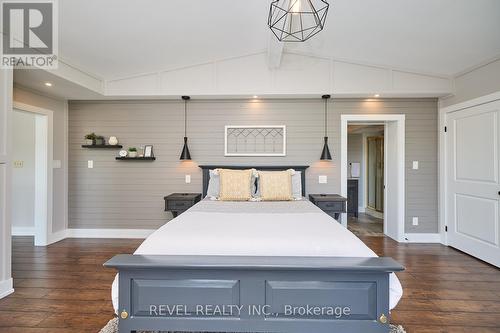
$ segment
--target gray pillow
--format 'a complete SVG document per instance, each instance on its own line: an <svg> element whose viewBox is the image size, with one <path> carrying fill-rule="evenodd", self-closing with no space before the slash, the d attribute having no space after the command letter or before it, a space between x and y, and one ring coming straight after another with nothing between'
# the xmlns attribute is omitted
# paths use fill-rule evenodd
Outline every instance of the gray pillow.
<svg viewBox="0 0 500 333"><path fill-rule="evenodd" d="M302 197L302 188L301 175L301 171L295 171L294 175L292 175L292 194L295 200L296 199L301 199Z"/></svg>
<svg viewBox="0 0 500 333"><path fill-rule="evenodd" d="M220 175L216 174L214 170L209 170L209 177L210 175L207 191L207 197L214 197L218 198L220 194Z"/></svg>

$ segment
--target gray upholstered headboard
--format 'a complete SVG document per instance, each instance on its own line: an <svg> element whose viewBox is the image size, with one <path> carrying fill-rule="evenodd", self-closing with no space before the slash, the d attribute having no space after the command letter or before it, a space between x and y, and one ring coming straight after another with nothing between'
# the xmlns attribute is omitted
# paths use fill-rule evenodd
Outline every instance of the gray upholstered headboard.
<svg viewBox="0 0 500 333"><path fill-rule="evenodd" d="M235 169L240 170L253 168L258 170L269 171L281 171L289 169L293 169L297 171L301 171L302 196L305 196L306 183L305 178L305 171L310 166L250 166L218 165L202 165L198 167L202 168L203 176L203 197L205 197L207 193L208 185L210 177L209 170L216 169L216 168Z"/></svg>

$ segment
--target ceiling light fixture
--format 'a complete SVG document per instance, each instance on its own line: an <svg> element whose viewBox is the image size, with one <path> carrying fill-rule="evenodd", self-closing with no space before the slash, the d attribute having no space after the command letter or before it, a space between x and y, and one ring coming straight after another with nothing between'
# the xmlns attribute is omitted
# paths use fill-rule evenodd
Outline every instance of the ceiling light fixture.
<svg viewBox="0 0 500 333"><path fill-rule="evenodd" d="M331 95L323 95L322 98L325 102L325 114L324 121L325 119L324 129L325 133L324 140L324 146L321 155L321 160L332 160L332 157L328 146L327 125L327 119L328 101L331 97Z"/></svg>
<svg viewBox="0 0 500 333"><path fill-rule="evenodd" d="M183 149L180 156L180 160L191 160L191 156L188 148L187 141L188 141L187 134L187 102L190 100L190 96L181 96L184 101L184 144Z"/></svg>
<svg viewBox="0 0 500 333"><path fill-rule="evenodd" d="M54 85L50 82L45 82L45 86L50 87L52 87Z"/></svg>
<svg viewBox="0 0 500 333"><path fill-rule="evenodd" d="M256 99L259 97L257 95L253 95L253 98Z"/></svg>
<svg viewBox="0 0 500 333"><path fill-rule="evenodd" d="M329 7L328 1L320 0L276 0L271 3L268 20L268 26L280 42L302 42L307 40L321 31L324 27Z"/></svg>
<svg viewBox="0 0 500 333"><path fill-rule="evenodd" d="M380 97L380 94L375 94L374 97L376 98Z"/></svg>

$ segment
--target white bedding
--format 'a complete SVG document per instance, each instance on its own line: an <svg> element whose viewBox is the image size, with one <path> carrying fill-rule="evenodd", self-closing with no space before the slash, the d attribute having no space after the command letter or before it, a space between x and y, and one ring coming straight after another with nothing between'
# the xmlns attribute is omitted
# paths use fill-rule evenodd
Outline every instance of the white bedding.
<svg viewBox="0 0 500 333"><path fill-rule="evenodd" d="M377 255L352 233L343 227L331 217L308 201L264 202L228 202L204 200L161 227L147 238L134 253L144 255L228 255L271 256L310 256L375 257ZM402 296L402 287L394 272L390 277L390 309L394 308ZM113 305L116 312L118 305L118 281L116 277L112 287Z"/></svg>

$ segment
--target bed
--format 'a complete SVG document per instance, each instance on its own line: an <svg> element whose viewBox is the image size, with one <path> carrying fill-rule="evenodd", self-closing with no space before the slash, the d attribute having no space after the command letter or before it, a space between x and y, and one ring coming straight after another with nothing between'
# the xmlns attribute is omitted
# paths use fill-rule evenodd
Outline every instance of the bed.
<svg viewBox="0 0 500 333"><path fill-rule="evenodd" d="M225 332L389 332L389 310L395 307L402 295L402 287L394 273L404 268L391 258L379 258L360 240L336 221L307 200L268 202L229 202L204 199L181 215L167 223L148 237L132 255L117 255L104 264L120 271L112 287L113 304L120 318L119 325L120 333L144 330ZM203 166L203 195L207 192L209 171L218 166ZM305 167L293 167L302 172L302 194L305 194ZM289 166L277 167L256 167L261 170L287 170ZM249 168L232 166L227 168Z"/></svg>

